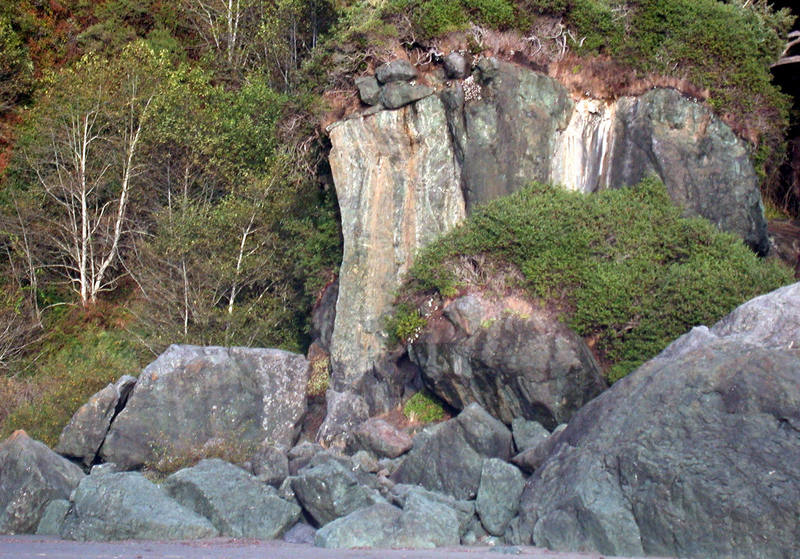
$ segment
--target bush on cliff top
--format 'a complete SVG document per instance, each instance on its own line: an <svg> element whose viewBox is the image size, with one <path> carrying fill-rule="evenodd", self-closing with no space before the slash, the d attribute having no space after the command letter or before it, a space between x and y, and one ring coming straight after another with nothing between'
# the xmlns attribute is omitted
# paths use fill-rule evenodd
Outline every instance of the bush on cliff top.
<svg viewBox="0 0 800 559"><path fill-rule="evenodd" d="M479 209L464 224L420 252L399 297L404 305L435 293L449 298L470 287L459 280L459 264L466 257L481 256L485 266L512 267L520 271L521 285L505 285L523 288L529 295L556 309L571 328L592 342L611 381L620 379L696 324L712 324L742 302L792 281L791 272L776 259L760 260L738 238L722 232L703 218L683 218L659 181L648 178L635 188L605 191L589 196L537 183L517 193L495 201Z"/></svg>

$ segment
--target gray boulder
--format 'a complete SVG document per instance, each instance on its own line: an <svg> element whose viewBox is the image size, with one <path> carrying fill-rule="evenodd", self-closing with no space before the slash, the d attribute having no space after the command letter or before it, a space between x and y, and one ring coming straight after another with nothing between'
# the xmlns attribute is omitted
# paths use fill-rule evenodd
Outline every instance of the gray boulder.
<svg viewBox="0 0 800 559"><path fill-rule="evenodd" d="M352 464L346 459L337 459L331 456L320 455L290 479L292 487L298 500L319 526L323 526L336 519L347 515L357 510L385 501L376 488L369 485L368 478L353 471Z"/></svg>
<svg viewBox="0 0 800 559"><path fill-rule="evenodd" d="M509 523L519 510L519 503L525 484L525 480L517 467L495 458L484 460L481 478L476 500L476 511L483 525L490 534L497 536L503 536Z"/></svg>
<svg viewBox="0 0 800 559"><path fill-rule="evenodd" d="M387 109L396 109L415 102L433 94L433 89L424 85L414 85L404 82L393 82L382 87L380 101Z"/></svg>
<svg viewBox="0 0 800 559"><path fill-rule="evenodd" d="M209 441L232 445L237 450L266 441L290 446L298 433L300 424L306 409L306 385L308 377L308 363L303 356L275 349L205 347L173 345L142 372L126 406L113 422L100 453L104 460L114 462L124 469L133 468L165 456L195 455Z"/></svg>
<svg viewBox="0 0 800 559"><path fill-rule="evenodd" d="M386 503L380 503L354 511L348 515L337 519L317 530L314 543L317 547L332 548L391 548L393 543L399 520L403 513L401 509Z"/></svg>
<svg viewBox="0 0 800 559"><path fill-rule="evenodd" d="M358 89L360 98L362 102L370 106L377 105L381 99L381 87L377 80L374 76L363 76L355 79L355 84Z"/></svg>
<svg viewBox="0 0 800 559"><path fill-rule="evenodd" d="M800 541L800 529L796 519L800 504L800 336L796 315L800 283L748 302L712 328L697 327L581 410L561 435L552 453L527 484L521 503L521 526L536 545L559 549L587 549L615 555L661 555L688 557L783 558L794 555ZM776 313L757 316L758 309Z"/></svg>
<svg viewBox="0 0 800 559"><path fill-rule="evenodd" d="M48 504L36 530L36 535L49 536L59 536L67 514L70 508L70 502L64 499L56 499Z"/></svg>
<svg viewBox="0 0 800 559"><path fill-rule="evenodd" d="M353 433L353 448L360 448L373 452L380 457L395 458L408 451L412 445L412 440L409 435L397 429L384 420L377 418L371 418L359 425Z"/></svg>
<svg viewBox="0 0 800 559"><path fill-rule="evenodd" d="M403 510L388 504L378 504L353 512L326 525L316 532L315 546L331 548L358 548L365 547L394 548L429 548L458 545L459 541L459 524L455 512L442 503L414 494L408 497Z"/></svg>
<svg viewBox="0 0 800 559"><path fill-rule="evenodd" d="M301 508L278 497L275 489L264 484L241 468L218 459L200 461L196 466L178 471L167 478L162 486L166 493L184 506L209 519L221 535L243 538L274 539L280 536L300 519Z"/></svg>
<svg viewBox="0 0 800 559"><path fill-rule="evenodd" d="M468 529L475 515L475 502L467 500L458 500L450 495L427 490L417 485L397 484L391 489L391 501L405 510L410 497L414 496L415 500L434 501L450 509L455 512L459 526L459 536L462 536Z"/></svg>
<svg viewBox="0 0 800 559"><path fill-rule="evenodd" d="M131 539L197 539L217 536L218 532L207 519L184 507L169 497L158 487L136 472L123 472L87 476L81 481L72 498L72 506L61 529L61 538L86 541L107 541Z"/></svg>
<svg viewBox="0 0 800 559"><path fill-rule="evenodd" d="M317 433L317 441L331 447L343 450L347 447L350 434L356 426L365 421L369 415L369 406L362 396L351 390L340 392L330 388L326 393L327 413L325 418Z"/></svg>
<svg viewBox="0 0 800 559"><path fill-rule="evenodd" d="M457 512L439 500L418 492L412 492L406 498L395 539L393 547L426 548L448 546L457 546L460 542L460 524Z"/></svg>
<svg viewBox="0 0 800 559"><path fill-rule="evenodd" d="M79 408L61 434L54 450L63 455L80 459L87 466L92 464L104 440L113 419L124 407L136 382L135 378L125 375L114 384L110 384L89 398L87 403Z"/></svg>
<svg viewBox="0 0 800 559"><path fill-rule="evenodd" d="M469 59L465 56L457 52L452 52L443 59L443 64L446 76L450 79L463 79L470 75L471 69L471 64Z"/></svg>
<svg viewBox="0 0 800 559"><path fill-rule="evenodd" d="M299 522L285 533L282 539L287 543L313 545L315 540L316 529L309 525L303 522Z"/></svg>
<svg viewBox="0 0 800 559"><path fill-rule="evenodd" d="M537 446L550 437L550 433L541 424L535 421L526 420L522 418L514 418L512 421L512 433L515 445L518 451L523 451Z"/></svg>
<svg viewBox="0 0 800 559"><path fill-rule="evenodd" d="M530 474L534 472L550 454L558 442L561 434L567 426L566 424L561 424L546 438L537 444L526 449L511 458L511 462L517 466L523 471Z"/></svg>
<svg viewBox="0 0 800 559"><path fill-rule="evenodd" d="M48 504L55 499L67 499L73 490L85 476L81 468L55 453L42 443L32 439L23 431L15 431L11 436L0 444L0 533L11 534L33 533L37 528Z"/></svg>
<svg viewBox="0 0 800 559"><path fill-rule="evenodd" d="M250 460L252 471L258 480L271 486L278 487L289 474L289 464L287 455L282 449L271 445L262 445L256 452Z"/></svg>
<svg viewBox="0 0 800 559"><path fill-rule="evenodd" d="M391 82L404 81L411 81L417 77L418 72L410 62L398 59L384 64L378 67L375 74L377 81L383 84L387 84Z"/></svg>
<svg viewBox="0 0 800 559"><path fill-rule="evenodd" d="M419 484L430 490L450 495L458 499L470 499L475 497L478 490L484 458L495 457L508 460L511 450L511 433L501 422L491 416L477 404L471 404L455 418L426 429L415 437L413 447L402 464L391 477L396 483Z"/></svg>
<svg viewBox="0 0 800 559"><path fill-rule="evenodd" d="M409 355L420 367L425 384L434 393L456 409L462 409L471 402L477 402L493 415L509 425L515 417L535 420L552 429L559 423L568 421L572 414L603 390L605 386L599 366L584 341L550 313L514 298L492 302L475 295L468 295L448 303L441 317L431 319L419 339L410 346Z"/></svg>

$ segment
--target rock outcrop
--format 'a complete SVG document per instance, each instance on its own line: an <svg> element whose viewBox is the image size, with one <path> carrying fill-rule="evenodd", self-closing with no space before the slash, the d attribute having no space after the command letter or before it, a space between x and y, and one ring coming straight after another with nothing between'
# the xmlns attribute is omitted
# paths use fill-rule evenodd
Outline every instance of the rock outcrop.
<svg viewBox="0 0 800 559"><path fill-rule="evenodd" d="M472 75L445 88L398 110L380 110L380 104L330 127L331 149L330 161L341 210L344 244L337 313L331 347L334 388L339 392L350 390L366 395L373 415L392 406L399 396L405 379L387 363L383 326L395 292L417 249L449 230L477 205L513 192L534 180L552 182L585 192L633 185L649 174L657 174L687 214L706 217L722 229L740 235L755 251L766 252L768 242L756 174L749 160L747 146L706 107L671 90L653 90L641 96L608 102L596 99L574 99L555 79L509 63L484 58L477 62ZM462 75L464 61L449 61L451 76Z"/></svg>
<svg viewBox="0 0 800 559"><path fill-rule="evenodd" d="M0 533L15 534L32 533L36 530L48 504L56 499L67 499L72 491L85 476L80 468L54 452L42 443L32 439L23 431L17 431L0 444Z"/></svg>
<svg viewBox="0 0 800 559"><path fill-rule="evenodd" d="M451 301L444 309L441 317L430 320L422 335L408 347L410 356L420 367L423 379L427 387L454 408L461 409L475 401L494 416L509 425L515 417L536 420L549 429L567 421L584 404L600 393L605 387L600 368L584 341L555 317L543 310L511 297L496 301L488 301L473 294Z"/></svg>
<svg viewBox="0 0 800 559"><path fill-rule="evenodd" d="M800 363L800 284L794 284L746 303L709 330L703 326L694 329L582 409L559 437L552 453L527 483L521 506L521 526L536 545L563 550L587 549L615 555L660 555L696 557L786 558L800 550L800 526L796 520L800 504Z"/></svg>
<svg viewBox="0 0 800 559"><path fill-rule="evenodd" d="M331 344L332 388L338 392L355 389L369 398L373 371L380 368L385 351L384 321L393 301L393 291L412 262L417 250L449 230L465 217L464 201L461 194L459 169L454 163L444 105L438 97L432 96L397 111L382 111L367 119L353 119L335 124L329 132L333 146L330 156L341 214L344 242L335 326ZM384 411L396 404L403 392L403 379L394 379L386 397L373 399L372 414Z"/></svg>
<svg viewBox="0 0 800 559"><path fill-rule="evenodd" d="M308 363L303 356L276 349L204 347L173 345L142 372L126 405L113 422L101 450L103 459L127 469L151 462L164 455L193 454L210 441L228 441L238 447L248 444L255 445L264 441L290 446L296 437L306 406L306 385L308 377Z"/></svg>

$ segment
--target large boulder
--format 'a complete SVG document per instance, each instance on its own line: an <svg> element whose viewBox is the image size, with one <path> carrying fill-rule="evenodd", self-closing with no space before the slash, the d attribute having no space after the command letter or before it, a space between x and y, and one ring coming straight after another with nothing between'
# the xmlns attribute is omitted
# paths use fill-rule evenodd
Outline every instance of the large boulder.
<svg viewBox="0 0 800 559"><path fill-rule="evenodd" d="M380 66L376 70L376 78L379 83L384 84L400 81L410 81L416 78L418 73L412 64L406 60L398 59L386 63Z"/></svg>
<svg viewBox="0 0 800 559"><path fill-rule="evenodd" d="M23 431L15 431L11 436L0 444L0 533L13 534L32 533L36 530L48 504L56 499L67 499L73 490L85 476L81 468L55 453L42 443L32 439Z"/></svg>
<svg viewBox="0 0 800 559"><path fill-rule="evenodd" d="M391 478L398 483L419 484L430 490L447 494L459 499L471 499L477 495L484 459L495 457L505 460L509 458L512 446L511 433L501 422L491 416L477 404L471 404L455 418L428 428L415 437L413 448Z"/></svg>
<svg viewBox="0 0 800 559"><path fill-rule="evenodd" d="M352 447L366 450L374 453L380 457L396 458L410 449L413 441L409 435L380 418L370 418L354 429Z"/></svg>
<svg viewBox="0 0 800 559"><path fill-rule="evenodd" d="M615 555L663 555L687 557L781 558L793 556L800 547L800 435L800 329L797 318L800 284L794 284L748 302L712 328L697 327L585 407L569 422L550 456L528 482L522 498L520 526L534 544L562 550L588 549Z"/></svg>
<svg viewBox="0 0 800 559"><path fill-rule="evenodd" d="M402 510L389 504L377 504L370 507L358 510L346 516L333 521L316 532L315 546L331 548L354 548L369 547L392 548L431 548L443 546L454 546L459 544L459 523L455 511L433 499L428 499L418 494L413 494L408 497Z"/></svg>
<svg viewBox="0 0 800 559"><path fill-rule="evenodd" d="M291 485L298 500L318 525L322 526L338 518L378 503L385 503L384 499L375 487L371 486L366 474L359 475L346 460L327 455L319 454L310 463L298 472L297 476L291 478Z"/></svg>
<svg viewBox="0 0 800 559"><path fill-rule="evenodd" d="M518 512L520 499L524 488L525 482L521 472L517 467L495 458L484 460L481 478L476 500L476 511L481 520L482 524L489 533L495 536L503 536L509 523Z"/></svg>
<svg viewBox="0 0 800 559"><path fill-rule="evenodd" d="M93 474L84 478L75 491L72 504L61 529L61 538L88 541L108 541L130 539L197 539L217 536L218 532L207 519L184 507L169 497L158 487L136 472Z"/></svg>
<svg viewBox="0 0 800 559"><path fill-rule="evenodd" d="M433 93L433 89L427 86L421 85L414 85L403 82L394 82L386 85L382 88L380 100L383 105L389 109L397 109L429 96Z"/></svg>
<svg viewBox="0 0 800 559"><path fill-rule="evenodd" d="M203 460L193 467L181 470L168 477L161 486L167 494L184 506L209 519L221 535L243 538L274 539L280 536L300 519L301 508L278 497L275 489L261 482L243 469L219 459Z"/></svg>
<svg viewBox="0 0 800 559"><path fill-rule="evenodd" d="M87 403L81 406L64 429L54 450L63 455L79 459L87 466L93 463L104 440L113 419L124 407L131 392L136 382L135 378L125 375L114 384L110 384L89 398Z"/></svg>
<svg viewBox="0 0 800 559"><path fill-rule="evenodd" d="M468 295L448 303L441 317L429 320L428 326L419 339L410 345L409 354L421 369L424 382L432 392L456 409L462 409L470 403L477 402L493 415L508 424L519 417L535 420L552 429L559 423L565 422L584 404L601 392L605 387L599 366L584 341L550 313L511 296L496 302L473 295Z"/></svg>
<svg viewBox="0 0 800 559"><path fill-rule="evenodd" d="M613 130L614 148L610 155L609 186L617 187L635 184L649 174L657 174L665 184L673 201L685 209L687 214L704 217L724 230L738 235L757 252L764 254L770 249L759 188L760 181L751 163L749 147L705 105L683 97L677 90L655 89L635 98L628 97L618 100Z"/></svg>
<svg viewBox="0 0 800 559"><path fill-rule="evenodd" d="M298 432L306 407L306 388L309 366L303 356L276 349L205 347L173 345L142 372L127 404L113 422L101 450L101 457L125 469L133 468L165 456L193 455L208 442L232 445L240 449L247 445L255 446L263 441L291 446Z"/></svg>

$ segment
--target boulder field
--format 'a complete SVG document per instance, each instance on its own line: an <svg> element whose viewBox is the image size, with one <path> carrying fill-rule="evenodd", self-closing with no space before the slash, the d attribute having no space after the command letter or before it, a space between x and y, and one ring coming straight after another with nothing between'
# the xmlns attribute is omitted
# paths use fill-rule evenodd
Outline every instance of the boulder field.
<svg viewBox="0 0 800 559"><path fill-rule="evenodd" d="M0 444L0 530L5 533L41 533L82 540L205 538L213 536L279 538L330 547L429 547L474 544L536 545L557 550L589 550L609 554L697 557L789 558L800 549L800 291L800 283L748 301L712 327L696 327L650 361L578 409L569 420L551 431L540 423L516 416L508 425L474 401L451 419L417 428L392 425L391 416L368 419L353 429L344 453L305 440L291 448L265 440L236 465L220 459L206 459L153 482L154 470L134 471L139 465L104 463L102 451L87 475L82 468L20 432ZM203 409L200 386L173 383L162 359L159 377L148 375L145 395L171 389L172 401ZM167 353L183 357L172 362L179 373L194 367L187 355L196 355L198 369L221 370L218 362L206 359L220 349L173 347ZM244 377L215 378L213 386L227 394L231 386L245 387L247 375L264 375L262 362L241 357L245 349L229 352L253 366L240 368ZM82 426L92 434L107 424L107 413L97 413L95 426L82 408L64 432L73 433ZM203 424L185 424L181 440L203 446L206 431ZM283 355L278 378L295 369L298 383L308 378L291 357ZM137 397L139 380L121 411L113 416L106 440ZM207 382L208 375L197 374L198 383ZM183 410L174 417L195 415ZM72 457L85 466L83 456Z"/></svg>

